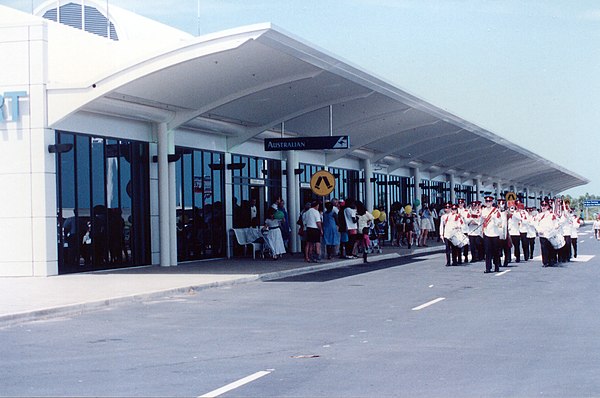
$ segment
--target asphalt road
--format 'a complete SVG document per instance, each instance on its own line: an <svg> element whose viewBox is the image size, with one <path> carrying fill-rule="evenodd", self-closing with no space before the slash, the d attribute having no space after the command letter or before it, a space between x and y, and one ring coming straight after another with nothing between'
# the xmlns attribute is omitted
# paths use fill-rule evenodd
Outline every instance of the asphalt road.
<svg viewBox="0 0 600 398"><path fill-rule="evenodd" d="M539 259L511 266L499 274L483 274L483 263L447 268L442 254L386 261L366 266L354 266L274 281L237 285L141 303L130 303L79 316L18 325L0 330L0 396L176 396L195 397L210 393L226 397L578 397L600 396L600 331L599 262L600 243L586 233L580 237L579 260L554 268L542 268Z"/></svg>

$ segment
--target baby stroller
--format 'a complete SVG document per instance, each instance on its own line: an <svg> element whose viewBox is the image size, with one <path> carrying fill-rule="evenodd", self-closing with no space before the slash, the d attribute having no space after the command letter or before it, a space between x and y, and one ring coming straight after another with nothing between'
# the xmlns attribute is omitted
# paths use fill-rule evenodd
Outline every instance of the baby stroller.
<svg viewBox="0 0 600 398"><path fill-rule="evenodd" d="M269 229L263 229L262 232L264 240L262 254L263 258L266 258L276 260L283 254L286 252L282 237L281 232L279 228L271 228Z"/></svg>
<svg viewBox="0 0 600 398"><path fill-rule="evenodd" d="M382 235L380 229L379 224L374 224L376 225L371 224L369 228L369 236L370 244L367 249L367 253L383 253L380 245L380 240Z"/></svg>

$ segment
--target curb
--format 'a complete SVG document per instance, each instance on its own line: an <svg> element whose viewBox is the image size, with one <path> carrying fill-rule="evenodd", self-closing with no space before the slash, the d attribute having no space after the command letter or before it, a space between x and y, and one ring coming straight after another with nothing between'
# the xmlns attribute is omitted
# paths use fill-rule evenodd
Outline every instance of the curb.
<svg viewBox="0 0 600 398"><path fill-rule="evenodd" d="M185 286L144 293L66 305L0 316L0 328L10 327L23 323L45 320L62 317L75 316L104 309L123 303L141 302L173 295L177 295L219 287L230 286L259 281L267 281L327 270L362 264L362 258L349 260L342 260L321 264L262 274L257 274L232 280ZM392 253L377 255L369 257L370 262L375 262L425 253L440 252L444 249L434 246L405 253Z"/></svg>

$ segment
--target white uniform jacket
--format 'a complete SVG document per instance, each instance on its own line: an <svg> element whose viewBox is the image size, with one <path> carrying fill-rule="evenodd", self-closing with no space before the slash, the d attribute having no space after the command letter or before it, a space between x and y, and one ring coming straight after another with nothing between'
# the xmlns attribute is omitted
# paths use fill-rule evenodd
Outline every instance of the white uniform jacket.
<svg viewBox="0 0 600 398"><path fill-rule="evenodd" d="M483 229L481 225L483 221L481 215L481 210L477 211L469 211L466 218L467 234L470 236L483 236Z"/></svg>
<svg viewBox="0 0 600 398"><path fill-rule="evenodd" d="M577 215L573 214L572 216L571 214L572 219L571 232L571 238L573 239L577 239L578 237L578 231L581 225L581 220Z"/></svg>
<svg viewBox="0 0 600 398"><path fill-rule="evenodd" d="M502 232L502 224L503 226L502 218L500 210L494 207L483 207L482 212L483 232L484 236L493 237L500 237Z"/></svg>
<svg viewBox="0 0 600 398"><path fill-rule="evenodd" d="M508 224L508 232L510 236L519 236L520 234L520 226L522 221L521 219L521 215L519 210L516 210L512 212L507 212Z"/></svg>
<svg viewBox="0 0 600 398"><path fill-rule="evenodd" d="M458 213L454 214L449 213L445 214L441 217L439 235L444 239L449 239L453 236L458 233L463 233L464 222L462 218Z"/></svg>
<svg viewBox="0 0 600 398"><path fill-rule="evenodd" d="M549 211L545 211L539 213L535 218L535 226L538 233L540 237L548 238L556 233L558 229L558 219L555 214Z"/></svg>

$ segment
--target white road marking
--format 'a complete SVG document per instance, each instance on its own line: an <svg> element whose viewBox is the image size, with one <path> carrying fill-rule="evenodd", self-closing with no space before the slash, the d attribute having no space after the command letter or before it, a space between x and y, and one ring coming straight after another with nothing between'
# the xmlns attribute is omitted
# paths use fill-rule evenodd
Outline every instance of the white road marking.
<svg viewBox="0 0 600 398"><path fill-rule="evenodd" d="M587 262L591 260L596 255L578 255L578 257L576 258L572 257L571 260L571 262Z"/></svg>
<svg viewBox="0 0 600 398"><path fill-rule="evenodd" d="M413 311L417 311L432 305L446 299L444 297L440 297L440 298L435 299L419 306L412 308Z"/></svg>
<svg viewBox="0 0 600 398"><path fill-rule="evenodd" d="M499 273L496 273L495 276L500 276L505 274L511 271L510 269L508 270L506 270Z"/></svg>
<svg viewBox="0 0 600 398"><path fill-rule="evenodd" d="M571 260L571 262L587 262L591 260L591 259L595 257L595 255L583 255L579 254L577 258L572 257ZM533 258L533 260L540 261L542 260L541 256L537 256Z"/></svg>
<svg viewBox="0 0 600 398"><path fill-rule="evenodd" d="M208 398L217 397L230 391L237 388L256 380L271 373L271 371L260 371L234 382L215 390L203 395L202 395L197 398Z"/></svg>

